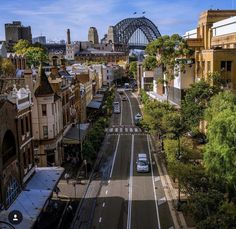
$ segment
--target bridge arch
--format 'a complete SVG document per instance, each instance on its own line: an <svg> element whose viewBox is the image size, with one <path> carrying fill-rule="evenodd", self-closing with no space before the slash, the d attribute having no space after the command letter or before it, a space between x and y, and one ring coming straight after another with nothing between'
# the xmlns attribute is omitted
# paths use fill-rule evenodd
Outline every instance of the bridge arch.
<svg viewBox="0 0 236 229"><path fill-rule="evenodd" d="M144 34L147 39L148 43L156 39L161 35L157 27L152 21L145 17L139 17L137 18L128 18L124 19L116 24L113 29L114 37L113 35L114 41L114 43L122 44L126 44L128 45L130 39L135 32L139 29Z"/></svg>

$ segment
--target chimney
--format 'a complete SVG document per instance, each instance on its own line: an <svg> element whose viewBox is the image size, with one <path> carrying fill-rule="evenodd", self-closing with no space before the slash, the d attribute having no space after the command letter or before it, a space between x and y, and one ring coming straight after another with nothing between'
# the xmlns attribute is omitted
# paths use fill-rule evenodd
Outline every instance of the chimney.
<svg viewBox="0 0 236 229"><path fill-rule="evenodd" d="M70 29L67 29L67 44L71 44L70 31Z"/></svg>

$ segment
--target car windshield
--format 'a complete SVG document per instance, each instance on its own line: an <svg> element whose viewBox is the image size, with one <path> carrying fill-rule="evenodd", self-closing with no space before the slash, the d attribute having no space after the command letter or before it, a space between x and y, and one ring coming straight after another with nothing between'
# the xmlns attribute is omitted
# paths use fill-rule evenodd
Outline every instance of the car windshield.
<svg viewBox="0 0 236 229"><path fill-rule="evenodd" d="M147 164L147 162L145 161L140 161L140 160L137 162L139 166L146 166Z"/></svg>

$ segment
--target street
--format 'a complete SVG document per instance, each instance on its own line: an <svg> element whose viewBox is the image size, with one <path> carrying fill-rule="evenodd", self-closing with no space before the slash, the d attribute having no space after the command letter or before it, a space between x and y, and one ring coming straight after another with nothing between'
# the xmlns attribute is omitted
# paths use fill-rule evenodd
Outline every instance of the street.
<svg viewBox="0 0 236 229"><path fill-rule="evenodd" d="M108 228L147 229L158 228L167 229L174 228L168 205L154 159L152 155L151 143L151 139L149 135L145 133L138 127L134 125L134 117L137 113L141 113L138 102L133 93L129 91L125 91L123 96L127 96L127 101L121 101L121 97L117 92L115 100L120 102L121 106L121 113L112 115L110 126L107 129L107 135L104 142L102 162L99 169L101 175L95 180L91 184L85 197L81 214L73 228ZM137 173L136 168L136 161L138 153L147 153L150 163L151 171L148 173Z"/></svg>

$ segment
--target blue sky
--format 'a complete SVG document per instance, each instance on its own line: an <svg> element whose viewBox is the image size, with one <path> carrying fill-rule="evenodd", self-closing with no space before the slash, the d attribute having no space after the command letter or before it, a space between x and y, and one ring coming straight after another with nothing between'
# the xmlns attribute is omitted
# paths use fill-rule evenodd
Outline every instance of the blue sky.
<svg viewBox="0 0 236 229"><path fill-rule="evenodd" d="M201 12L211 8L214 9L236 9L236 0L149 0L0 0L0 40L5 40L4 24L16 20L20 20L26 26L30 25L32 30L33 37L41 34L46 35L47 39L58 40L66 38L66 29L70 27L72 40L87 40L88 27L93 26L98 29L99 39L106 33L109 25L114 25L124 18L136 16L141 16L142 11L146 11L146 16L156 24L162 34L170 34L177 33L182 34L186 31L193 29L197 26L198 17ZM133 12L138 12L134 16Z"/></svg>

